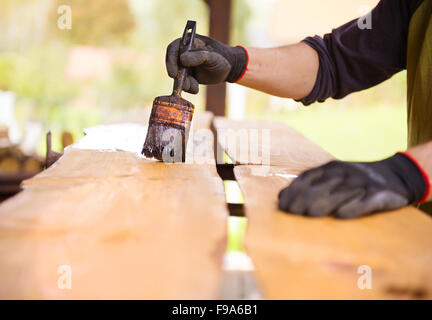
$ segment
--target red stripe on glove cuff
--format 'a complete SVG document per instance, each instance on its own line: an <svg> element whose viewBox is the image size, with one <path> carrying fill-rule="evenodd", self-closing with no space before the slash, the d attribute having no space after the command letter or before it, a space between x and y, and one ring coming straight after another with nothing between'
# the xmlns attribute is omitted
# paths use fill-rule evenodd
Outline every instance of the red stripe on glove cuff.
<svg viewBox="0 0 432 320"><path fill-rule="evenodd" d="M425 202L428 198L431 190L431 184L428 176L426 172L420 165L416 159L408 153L406 152L399 152L397 153L402 154L412 161L417 167L421 173L426 184L426 189L425 193L422 198L422 199L415 203L416 204L421 204Z"/></svg>
<svg viewBox="0 0 432 320"><path fill-rule="evenodd" d="M243 49L245 51L247 59L246 64L246 66L244 70L240 76L235 82L236 83L240 81L243 77L248 69L249 59L249 54L246 48L240 45L236 46L239 47Z"/></svg>

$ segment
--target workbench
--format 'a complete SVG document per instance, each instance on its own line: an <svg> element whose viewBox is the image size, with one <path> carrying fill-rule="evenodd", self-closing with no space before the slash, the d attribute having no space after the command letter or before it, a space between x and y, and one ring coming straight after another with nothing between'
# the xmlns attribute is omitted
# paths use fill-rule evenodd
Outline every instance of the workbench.
<svg viewBox="0 0 432 320"><path fill-rule="evenodd" d="M226 152L234 163L234 174L243 193L245 214L249 221L244 246L255 267L253 275L264 298L275 299L341 299L432 298L432 218L412 207L355 220L339 220L329 217L317 219L290 215L277 210L277 193L286 186L302 171L334 159L331 155L293 129L283 124L263 121L234 121L219 117L214 119L207 113L195 115L185 163L167 164L146 159L139 155L147 131L144 123L118 123L90 128L83 139L65 149L63 156L51 167L24 183L23 191L0 205L0 299L215 299L220 298L224 277L222 263L227 241L227 220L229 213L225 198L223 182L216 169L212 128L217 135L218 148ZM372 272L371 287L363 288L359 281L365 268ZM230 143L223 137L238 133L238 143ZM258 151L258 156L251 155L251 150ZM245 131L249 139L242 141Z"/></svg>

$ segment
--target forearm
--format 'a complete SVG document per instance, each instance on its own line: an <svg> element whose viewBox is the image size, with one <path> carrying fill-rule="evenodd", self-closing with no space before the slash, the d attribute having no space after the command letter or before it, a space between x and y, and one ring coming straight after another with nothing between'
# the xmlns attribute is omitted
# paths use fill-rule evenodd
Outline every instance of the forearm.
<svg viewBox="0 0 432 320"><path fill-rule="evenodd" d="M425 172L429 179L429 181L432 177L432 141L425 144L424 144L410 149L406 152L414 158ZM432 192L430 192L427 201L431 201L432 199Z"/></svg>
<svg viewBox="0 0 432 320"><path fill-rule="evenodd" d="M317 76L319 65L319 60L317 52L309 46L303 43L274 48L247 48L249 56L249 61L247 70L242 78L236 83L273 95L288 98L301 99L307 96L313 89Z"/></svg>

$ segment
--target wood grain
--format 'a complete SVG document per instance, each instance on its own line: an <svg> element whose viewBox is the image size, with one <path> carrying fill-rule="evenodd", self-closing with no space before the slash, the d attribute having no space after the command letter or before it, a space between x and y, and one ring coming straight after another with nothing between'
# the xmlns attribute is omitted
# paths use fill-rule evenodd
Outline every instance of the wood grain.
<svg viewBox="0 0 432 320"><path fill-rule="evenodd" d="M411 207L388 213L382 213L361 219L349 220L340 220L329 217L317 219L286 214L277 209L278 192L292 181L292 169L282 167L271 167L267 175L262 175L259 170L262 166L249 166L241 165L235 167L235 174L244 196L246 214L249 222L245 243L246 250L254 262L256 269L255 273L266 297L272 299L387 299L432 298L432 218ZM369 266L372 271L372 290L360 290L357 284L359 277L358 268L363 265Z"/></svg>
<svg viewBox="0 0 432 320"><path fill-rule="evenodd" d="M227 212L222 181L218 176L214 164L165 164L145 159L132 152L118 151L119 146L129 145L134 131L125 131L124 136L117 137L113 146L101 141L101 150L97 150L97 139L93 139L95 131L90 130L85 139L91 142L72 145L55 165L39 175L25 182L25 191L0 205L0 299L98 299L103 298L138 299L210 299L217 298L222 277L220 265L226 244L226 226ZM61 275L57 269L64 265L70 266L72 273L72 288L62 290L57 286ZM115 135L121 134L122 130L114 130ZM111 138L100 134L103 139Z"/></svg>
<svg viewBox="0 0 432 320"><path fill-rule="evenodd" d="M411 206L394 212L381 213L360 219L348 220L340 220L330 217L316 219L292 215L279 211L277 206L279 190L287 186L302 171L322 164L334 158L326 152L291 128L279 123L260 121L233 121L222 118L215 118L215 125L218 130L218 140L230 157L238 164L233 171L243 193L245 210L249 222L245 242L246 251L251 256L256 268L255 273L266 297L272 299L385 299L432 298L432 219ZM239 134L239 130L247 131L265 129L270 130L270 139L261 139L249 141L238 138L237 144L228 144L224 138L228 132ZM358 282L363 273L358 273L360 266L370 266L372 273L372 289L359 289ZM270 167L259 161L251 161L250 151L256 144L260 150L270 150Z"/></svg>
<svg viewBox="0 0 432 320"><path fill-rule="evenodd" d="M119 118L114 121L109 122L110 124L121 123L119 124L130 123L139 124L143 125L147 125L148 123L151 112L151 107L149 108L141 108L132 110L126 113ZM192 130L209 129L214 116L212 112L208 111L195 111L193 117L191 126Z"/></svg>

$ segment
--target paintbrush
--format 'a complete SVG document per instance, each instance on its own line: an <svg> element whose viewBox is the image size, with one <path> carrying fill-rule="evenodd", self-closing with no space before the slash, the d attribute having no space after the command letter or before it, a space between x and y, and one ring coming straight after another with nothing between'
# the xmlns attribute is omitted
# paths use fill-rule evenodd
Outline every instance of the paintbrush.
<svg viewBox="0 0 432 320"><path fill-rule="evenodd" d="M147 134L143 148L141 153L147 157L157 159L166 162L184 162L189 132L194 110L194 105L181 97L182 90L184 81L187 75L187 68L182 67L179 60L179 69L174 82L173 91L170 96L161 96L154 99L152 110L150 116ZM180 44L179 51L179 56L191 49L195 37L196 25L196 21L188 21L185 28Z"/></svg>

